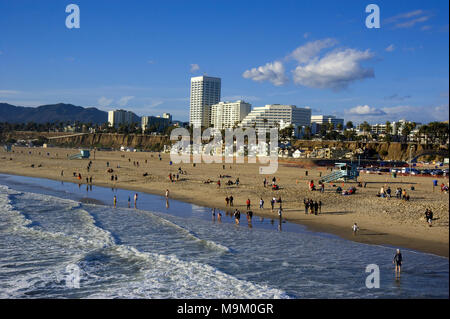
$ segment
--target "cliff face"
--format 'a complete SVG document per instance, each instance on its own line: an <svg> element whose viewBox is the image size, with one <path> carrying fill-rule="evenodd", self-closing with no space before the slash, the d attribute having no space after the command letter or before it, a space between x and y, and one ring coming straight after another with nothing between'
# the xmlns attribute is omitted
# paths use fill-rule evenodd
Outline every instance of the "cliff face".
<svg viewBox="0 0 450 319"><path fill-rule="evenodd" d="M47 144L52 145L66 147L82 147L113 148L117 149L124 146L140 149L157 151L162 150L164 144L171 144L170 138L166 136L131 135L117 134L89 134L79 135L68 133L23 132L12 132L1 135L1 140L5 141L10 138L27 140L32 139L47 138L57 136L63 136L72 135L72 136L50 139ZM359 142L318 141L317 141L299 140L294 142L292 146L296 149L306 149L311 151L317 148L333 148L351 151L362 151L370 157L375 158L379 157L384 160L395 160L402 161L409 160L410 156L410 151L409 149L412 145L411 155L413 157L424 152L434 150L443 150L443 152L448 158L448 149L435 145L411 144L376 142L365 143ZM437 159L442 160L444 155L440 154Z"/></svg>
<svg viewBox="0 0 450 319"><path fill-rule="evenodd" d="M313 150L315 148L332 148L343 149L353 151L361 150L370 156L378 156L384 160L395 160L404 161L409 160L410 155L413 157L427 151L440 150L446 150L448 153L448 148L442 148L437 145L411 144L393 142L389 143L385 142L371 142L367 143L359 142L349 142L327 141L314 141L300 140L293 144L294 148ZM437 158L443 159L442 154ZM409 148L412 147L411 154Z"/></svg>
<svg viewBox="0 0 450 319"><path fill-rule="evenodd" d="M108 134L87 134L85 135L80 135L69 137L55 139L51 139L48 143L52 145L65 146L99 147L98 148L104 147L119 148L122 146L145 149L156 150L162 149L163 145L170 143L170 138L163 136L152 136L140 135Z"/></svg>

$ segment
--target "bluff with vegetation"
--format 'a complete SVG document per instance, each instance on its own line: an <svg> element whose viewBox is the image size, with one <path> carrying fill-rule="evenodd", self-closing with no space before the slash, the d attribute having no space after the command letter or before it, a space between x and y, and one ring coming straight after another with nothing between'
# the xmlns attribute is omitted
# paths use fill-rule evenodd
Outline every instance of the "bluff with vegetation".
<svg viewBox="0 0 450 319"><path fill-rule="evenodd" d="M111 148L117 149L123 146L132 147L137 149L158 151L162 150L164 145L171 144L169 136L153 135L125 134L111 134L107 133L87 134L54 133L38 132L9 132L3 133L0 137L1 142L15 142L21 140L32 140L39 145L46 143L50 145L64 147ZM354 152L363 151L366 156L370 158L380 158L384 160L408 160L410 156L410 148L412 145L411 155L415 156L427 151L438 150L444 150L448 158L448 148L436 145L415 144L411 144L391 142L358 142L326 141L296 140L292 145L293 149L313 150L320 148L335 148ZM445 156L440 155L436 158L440 160ZM53 139L49 137L62 136L59 138Z"/></svg>
<svg viewBox="0 0 450 319"><path fill-rule="evenodd" d="M364 151L364 154L370 158L379 158L383 160L391 160L408 161L411 155L413 157L420 154L431 151L436 151L441 150L448 153L448 148L437 145L409 143L385 142L357 142L347 141L343 142L339 141L320 141L298 140L292 144L295 149L313 150L319 148L333 148L346 150L355 152L358 151ZM444 156L438 154L437 159L442 160ZM428 158L433 159L436 157L432 155Z"/></svg>

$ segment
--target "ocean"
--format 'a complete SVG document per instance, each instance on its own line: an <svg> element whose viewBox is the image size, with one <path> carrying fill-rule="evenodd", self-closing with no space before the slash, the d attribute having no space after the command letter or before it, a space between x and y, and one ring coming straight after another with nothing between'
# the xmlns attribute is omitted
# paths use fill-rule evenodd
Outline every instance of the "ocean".
<svg viewBox="0 0 450 319"><path fill-rule="evenodd" d="M333 235L313 232L300 225L254 216L250 226L242 215L240 225L235 225L232 216L223 212L222 221L212 218L211 209L153 195L139 192L137 208L128 208L128 196L133 206L134 191L115 189L20 176L0 175L0 298L449 298L449 267L448 258L402 249L404 261L401 278L395 279L392 261L396 247L368 245L345 240ZM380 288L368 288L366 267L372 264L379 266ZM113 195L117 196L117 209L112 206Z"/></svg>

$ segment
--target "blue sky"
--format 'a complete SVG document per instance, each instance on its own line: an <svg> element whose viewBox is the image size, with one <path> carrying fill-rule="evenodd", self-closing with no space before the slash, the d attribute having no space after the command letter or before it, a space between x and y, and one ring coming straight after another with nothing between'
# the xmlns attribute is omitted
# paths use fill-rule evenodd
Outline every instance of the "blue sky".
<svg viewBox="0 0 450 319"><path fill-rule="evenodd" d="M33 106L61 102L84 106L93 106L103 110L122 108L131 110L140 115L157 115L168 111L178 120L189 120L189 78L193 76L205 74L222 78L222 100L244 99L254 106L276 103L311 107L314 114L333 114L358 123L366 120L373 123L406 119L424 123L436 120L448 120L449 80L449 13L448 1L246 1L219 0L199 1L102 1L94 0L50 1L0 0L0 101L23 106ZM367 29L365 7L371 2L380 7L381 25L380 29ZM80 29L69 29L65 27L66 5L76 3L80 9Z"/></svg>

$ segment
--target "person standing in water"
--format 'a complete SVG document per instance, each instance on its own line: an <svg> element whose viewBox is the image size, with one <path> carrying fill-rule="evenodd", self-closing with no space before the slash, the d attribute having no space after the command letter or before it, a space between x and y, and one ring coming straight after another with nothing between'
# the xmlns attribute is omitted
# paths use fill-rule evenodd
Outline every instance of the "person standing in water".
<svg viewBox="0 0 450 319"><path fill-rule="evenodd" d="M393 264L395 264L395 271L396 275L400 275L401 271L402 261L402 255L400 251L400 249L397 249L396 253L393 259Z"/></svg>
<svg viewBox="0 0 450 319"><path fill-rule="evenodd" d="M113 200L114 208L116 208L117 200L116 194L115 196L114 194Z"/></svg>
<svg viewBox="0 0 450 319"><path fill-rule="evenodd" d="M356 235L356 234L359 229L358 225L356 224L358 223L354 223L353 227L352 225L353 234Z"/></svg>
<svg viewBox="0 0 450 319"><path fill-rule="evenodd" d="M130 208L130 203L131 201L130 196L128 196L128 208Z"/></svg>
<svg viewBox="0 0 450 319"><path fill-rule="evenodd" d="M165 194L166 199L170 198L169 197L169 191L167 188Z"/></svg>
<svg viewBox="0 0 450 319"><path fill-rule="evenodd" d="M135 193L134 198L134 206L136 209L137 205L138 195L139 194Z"/></svg>

